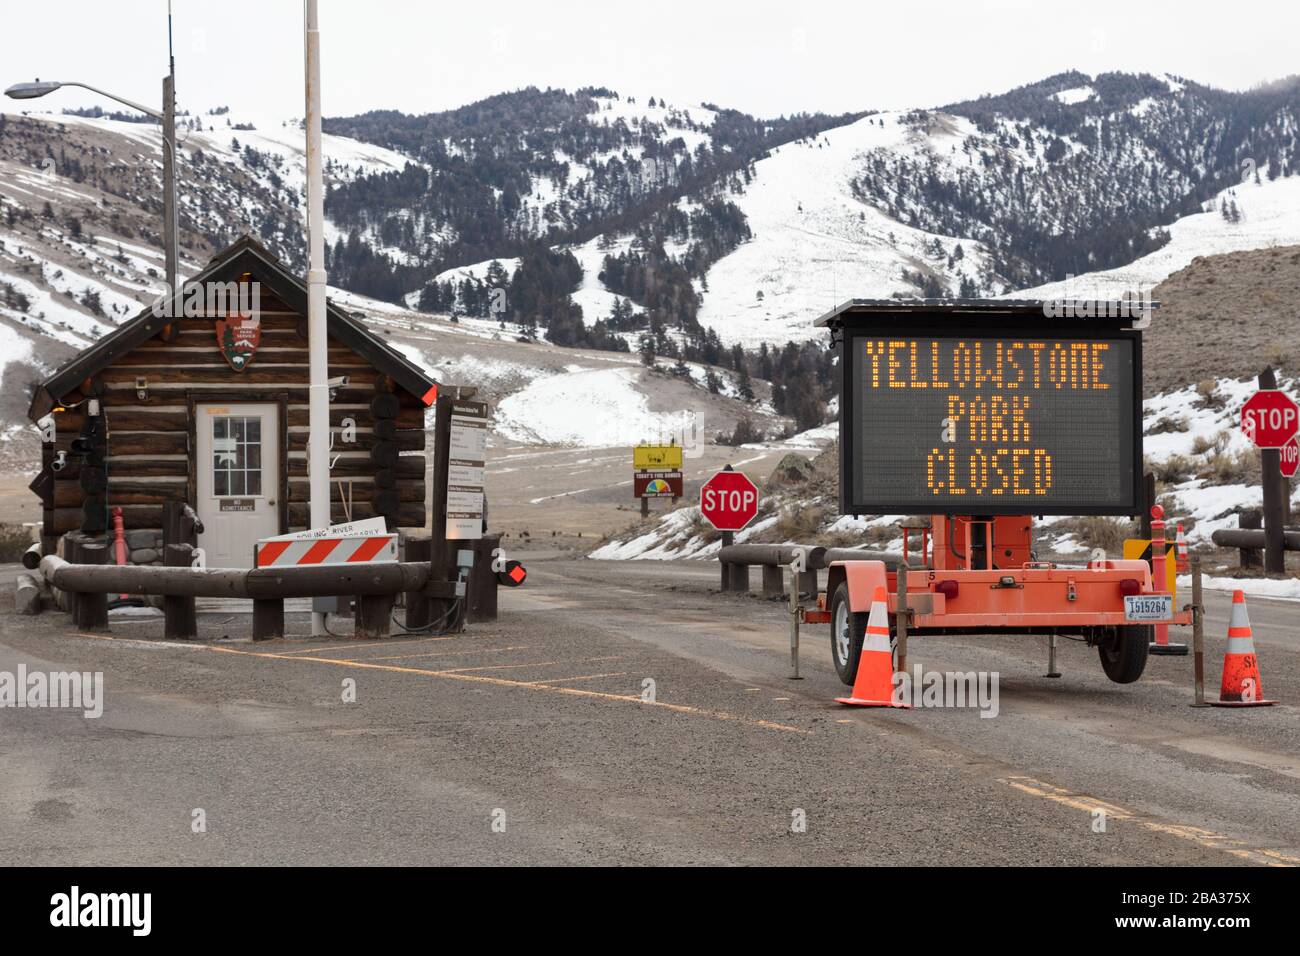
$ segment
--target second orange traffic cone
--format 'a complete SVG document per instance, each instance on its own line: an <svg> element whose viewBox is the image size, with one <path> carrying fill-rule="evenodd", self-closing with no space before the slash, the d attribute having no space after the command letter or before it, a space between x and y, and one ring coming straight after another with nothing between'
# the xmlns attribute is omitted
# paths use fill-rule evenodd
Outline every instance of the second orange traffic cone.
<svg viewBox="0 0 1300 956"><path fill-rule="evenodd" d="M895 702L893 698L893 655L890 642L886 590L882 587L876 587L863 640L852 696L836 698L839 703L860 706L909 708L909 704Z"/></svg>
<svg viewBox="0 0 1300 956"><path fill-rule="evenodd" d="M1189 571L1189 552L1188 543L1184 531L1183 525L1180 521L1176 527L1176 572L1183 573Z"/></svg>
<svg viewBox="0 0 1300 956"><path fill-rule="evenodd" d="M1217 706L1236 707L1270 705L1277 701L1264 699L1257 660L1253 643L1253 634L1247 614L1244 592L1239 588L1234 592L1222 678L1220 700L1210 702Z"/></svg>

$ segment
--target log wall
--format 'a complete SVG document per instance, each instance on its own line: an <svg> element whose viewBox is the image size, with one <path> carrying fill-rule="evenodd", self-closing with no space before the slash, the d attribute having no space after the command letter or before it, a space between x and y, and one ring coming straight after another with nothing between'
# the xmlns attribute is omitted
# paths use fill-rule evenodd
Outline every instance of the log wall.
<svg viewBox="0 0 1300 956"><path fill-rule="evenodd" d="M196 442L192 412L196 402L279 402L281 406L280 500L282 531L305 529L309 518L307 466L309 359L303 317L263 291L260 344L250 364L240 373L228 366L218 345L213 317L179 319L160 334L117 358L73 394L61 397L66 407L53 413L58 437L43 450L47 462L59 451L69 452L69 465L54 475L53 490L46 500L45 535L58 535L75 529L98 530L86 514L121 506L127 530L162 528L162 505L170 499L194 503ZM360 355L332 338L329 347L330 376L348 375L348 386L337 390L330 406L330 423L336 434L331 456L339 456L330 474L334 521L355 517L386 516L391 528L425 525L424 409L421 400L402 389ZM106 448L101 468L73 454L72 443L91 423L84 400L97 394L101 402ZM341 429L348 418L355 423L355 443L343 443ZM147 379L147 397L137 397L137 378ZM99 523L112 529L107 515Z"/></svg>

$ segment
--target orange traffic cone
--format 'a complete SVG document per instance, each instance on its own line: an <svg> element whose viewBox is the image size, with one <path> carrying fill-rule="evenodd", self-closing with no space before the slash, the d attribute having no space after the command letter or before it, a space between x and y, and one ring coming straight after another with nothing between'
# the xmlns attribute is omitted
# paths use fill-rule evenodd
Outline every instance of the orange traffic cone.
<svg viewBox="0 0 1300 956"><path fill-rule="evenodd" d="M836 698L837 702L847 705L910 708L908 703L895 703L893 699L893 657L890 645L886 591L884 587L877 587L874 594L862 647L859 664L851 697Z"/></svg>
<svg viewBox="0 0 1300 956"><path fill-rule="evenodd" d="M1253 635L1246 608L1244 592L1238 588L1234 593L1222 679L1220 700L1210 702L1217 706L1243 707L1275 704L1276 701L1263 698L1261 681L1253 641Z"/></svg>
<svg viewBox="0 0 1300 956"><path fill-rule="evenodd" d="M1176 572L1183 573L1189 570L1189 552L1187 540L1184 533L1183 525L1180 521L1177 525L1176 544Z"/></svg>

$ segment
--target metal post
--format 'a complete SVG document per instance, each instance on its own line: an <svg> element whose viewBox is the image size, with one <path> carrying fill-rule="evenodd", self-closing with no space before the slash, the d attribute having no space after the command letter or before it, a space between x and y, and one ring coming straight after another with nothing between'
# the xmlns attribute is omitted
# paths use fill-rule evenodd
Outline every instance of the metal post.
<svg viewBox="0 0 1300 956"><path fill-rule="evenodd" d="M165 276L169 294L171 298L169 316L175 318L179 316L178 304L181 300L178 273L179 264L178 205L176 166L177 160L175 118L174 71L162 80L163 96L162 143L164 188L164 226L163 241L165 257Z"/></svg>
<svg viewBox="0 0 1300 956"><path fill-rule="evenodd" d="M324 264L323 176L322 161L320 86L320 50L317 0L304 0L306 132L306 182L309 265L307 276L308 293L309 405L309 464L310 520L313 528L324 528L330 525L329 438L328 354L325 297L327 275ZM325 613L312 612L312 632L315 637L325 635Z"/></svg>
<svg viewBox="0 0 1300 956"><path fill-rule="evenodd" d="M726 592L731 590L731 575L730 566L727 562L723 562L720 557L721 581L720 587L721 591ZM731 546L734 541L734 536L733 532L727 531L721 532L721 547L725 548Z"/></svg>
<svg viewBox="0 0 1300 956"><path fill-rule="evenodd" d="M1048 673L1043 676L1048 678L1059 678L1062 676L1059 672L1057 666L1058 640L1057 634L1053 633L1049 635L1048 652L1049 650L1049 662Z"/></svg>
<svg viewBox="0 0 1300 956"><path fill-rule="evenodd" d="M896 575L897 583L896 620L896 628L897 672L906 673L907 663L907 651L908 627L911 611L908 605L907 592L907 568L901 565Z"/></svg>
<svg viewBox="0 0 1300 956"><path fill-rule="evenodd" d="M795 581L796 585L796 591L800 594L806 594L815 599L819 591L818 572L816 568L810 567L798 574Z"/></svg>
<svg viewBox="0 0 1300 956"><path fill-rule="evenodd" d="M1283 574L1285 570L1284 527L1286 505L1285 500L1286 482L1280 471L1280 449L1261 449L1261 478L1263 502L1263 521L1265 533L1264 569L1267 574ZM1258 382L1261 389L1277 389L1277 383L1274 371L1270 368L1264 370L1259 376Z"/></svg>
<svg viewBox="0 0 1300 956"><path fill-rule="evenodd" d="M1192 588L1191 610L1192 614L1194 661L1194 706L1203 708L1210 705L1205 701L1204 686L1204 648L1201 562L1199 557L1192 557L1191 562Z"/></svg>
<svg viewBox="0 0 1300 956"><path fill-rule="evenodd" d="M800 621L799 616L800 604L799 600L798 573L795 569L795 564L790 564L791 583L788 599L789 631L791 662L791 672L790 679L797 680L802 679L799 673L799 659Z"/></svg>

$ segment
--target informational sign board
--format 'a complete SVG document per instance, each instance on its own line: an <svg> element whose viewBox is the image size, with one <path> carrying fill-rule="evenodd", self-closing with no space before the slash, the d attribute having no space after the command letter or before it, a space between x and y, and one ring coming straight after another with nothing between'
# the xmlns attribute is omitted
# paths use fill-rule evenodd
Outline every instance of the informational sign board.
<svg viewBox="0 0 1300 956"><path fill-rule="evenodd" d="M488 405L482 402L458 400L451 404L448 470L446 485L446 514L445 535L448 540L481 539L483 531L486 456L488 427Z"/></svg>
<svg viewBox="0 0 1300 956"><path fill-rule="evenodd" d="M282 539L264 539L257 542L254 552L255 567L304 567L339 564L393 563L398 561L398 535L389 533L373 535L331 535L313 539L286 540Z"/></svg>
<svg viewBox="0 0 1300 956"><path fill-rule="evenodd" d="M683 445L641 445L633 447L633 466L636 471L677 471L683 467Z"/></svg>
<svg viewBox="0 0 1300 956"><path fill-rule="evenodd" d="M270 541L286 541L318 539L323 538L369 536L387 534L386 520L380 516L333 525L325 528L310 529L271 537L263 540Z"/></svg>
<svg viewBox="0 0 1300 956"><path fill-rule="evenodd" d="M842 506L845 513L1054 514L1135 514L1141 500L1140 333L1115 330L1071 336L1026 336L1023 328L998 335L983 325L973 332L953 326L878 333L849 331L844 346L842 449Z"/></svg>
<svg viewBox="0 0 1300 956"><path fill-rule="evenodd" d="M683 496L683 473L679 471L639 471L634 473L634 497L639 498L679 498Z"/></svg>

